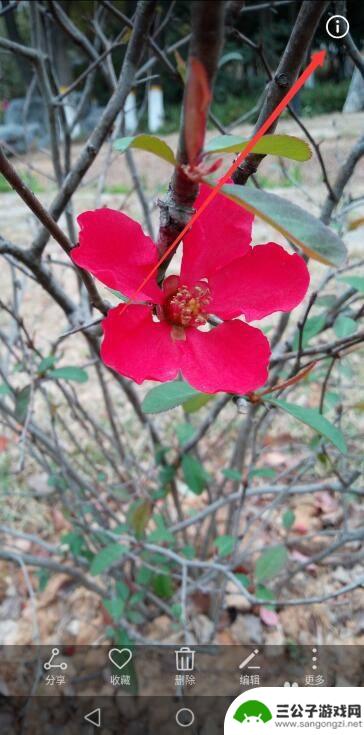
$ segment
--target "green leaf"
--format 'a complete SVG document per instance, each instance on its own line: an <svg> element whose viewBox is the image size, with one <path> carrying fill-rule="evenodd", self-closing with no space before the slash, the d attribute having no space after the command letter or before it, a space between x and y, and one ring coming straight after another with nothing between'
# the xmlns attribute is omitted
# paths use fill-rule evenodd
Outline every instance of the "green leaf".
<svg viewBox="0 0 364 735"><path fill-rule="evenodd" d="M3 383L4 384L0 384L0 395L11 395L12 392L9 386L8 385Z"/></svg>
<svg viewBox="0 0 364 735"><path fill-rule="evenodd" d="M175 380L157 386L149 391L142 403L142 408L145 413L158 413L169 410L183 404L191 398L199 395L199 392L192 388L189 384L182 380Z"/></svg>
<svg viewBox="0 0 364 735"><path fill-rule="evenodd" d="M210 479L208 474L200 462L194 457L187 454L182 457L182 468L185 481L188 486L194 493L198 495L202 493Z"/></svg>
<svg viewBox="0 0 364 735"><path fill-rule="evenodd" d="M249 577L245 574L241 573L236 573L235 576L240 583L240 584L246 588L249 588L251 581Z"/></svg>
<svg viewBox="0 0 364 735"><path fill-rule="evenodd" d="M256 597L266 600L270 600L274 599L274 593L268 588L265 585L261 584L257 584L256 589Z"/></svg>
<svg viewBox="0 0 364 735"><path fill-rule="evenodd" d="M75 366L66 366L47 371L47 375L52 378L57 379L61 379L73 381L80 383L84 383L88 380L88 376L87 372L83 369Z"/></svg>
<svg viewBox="0 0 364 735"><path fill-rule="evenodd" d="M118 598L111 599L103 599L103 604L106 609L114 620L118 620L122 616L125 606L125 600Z"/></svg>
<svg viewBox="0 0 364 735"><path fill-rule="evenodd" d="M222 187L221 193L225 194L272 226L300 248L309 256L323 263L337 266L344 262L346 255L346 249L344 243L331 229L300 207L278 196L265 191L241 186L228 184Z"/></svg>
<svg viewBox="0 0 364 735"><path fill-rule="evenodd" d="M357 322L349 317L341 314L336 319L333 325L333 330L336 335L339 339L350 336L356 332L358 328Z"/></svg>
<svg viewBox="0 0 364 735"><path fill-rule="evenodd" d="M325 307L330 308L334 306L336 302L336 296L333 294L328 294L321 296L317 297L315 304L317 306L321 306Z"/></svg>
<svg viewBox="0 0 364 735"><path fill-rule="evenodd" d="M214 545L218 550L220 556L229 556L233 552L236 541L235 537L230 535L223 535L215 539Z"/></svg>
<svg viewBox="0 0 364 735"><path fill-rule="evenodd" d="M114 149L122 153L131 148L141 149L150 152L166 161L174 166L176 165L176 161L175 156L171 148L161 139L156 136L150 135L142 134L140 135L120 138L114 142Z"/></svg>
<svg viewBox="0 0 364 735"><path fill-rule="evenodd" d="M123 302L125 302L129 301L128 297L123 294L120 291L110 288L107 289L114 294L117 298Z"/></svg>
<svg viewBox="0 0 364 735"><path fill-rule="evenodd" d="M153 574L152 570L147 567L143 566L138 570L136 577L136 581L139 585L146 586L148 585L152 578Z"/></svg>
<svg viewBox="0 0 364 735"><path fill-rule="evenodd" d="M274 577L281 571L286 564L288 559L288 553L286 547L282 545L278 545L263 552L256 561L255 568L255 578L258 583Z"/></svg>
<svg viewBox="0 0 364 735"><path fill-rule="evenodd" d="M122 558L128 550L127 547L117 543L113 543L103 548L100 552L98 552L95 556L90 567L90 573L94 576L99 575L115 562Z"/></svg>
<svg viewBox="0 0 364 735"><path fill-rule="evenodd" d="M347 451L345 440L342 432L315 409L299 406L294 404L288 403L280 399L273 399L269 398L269 402L275 405L294 417L311 428L319 434L329 440L344 455Z"/></svg>
<svg viewBox="0 0 364 735"><path fill-rule="evenodd" d="M187 545L181 548L181 554L182 554L188 559L192 560L196 555L196 551L194 546L192 545Z"/></svg>
<svg viewBox="0 0 364 735"><path fill-rule="evenodd" d="M337 279L338 280L345 283L349 285L353 288L360 292L364 292L364 276L359 276L353 275L351 276L343 276Z"/></svg>
<svg viewBox="0 0 364 735"><path fill-rule="evenodd" d="M180 621L182 613L182 606L178 603L173 603L170 608L172 613L174 617L177 621Z"/></svg>
<svg viewBox="0 0 364 735"><path fill-rule="evenodd" d="M40 361L40 362L37 369L38 374L42 374L46 372L49 368L52 368L55 364L58 358L54 355L49 355L45 357Z"/></svg>
<svg viewBox="0 0 364 735"><path fill-rule="evenodd" d="M323 315L317 315L319 316L314 316L308 319L307 320L304 326L302 338L302 347L305 348L313 337L320 333L324 327L326 322L326 317ZM297 350L299 346L299 336L300 335L296 334L293 343L293 349Z"/></svg>
<svg viewBox="0 0 364 735"><path fill-rule="evenodd" d="M307 142L294 136L276 134L278 135L265 135L255 145L253 151L257 154L269 154L287 158L297 161L306 161L310 159L312 154ZM248 142L248 140L240 136L230 135L221 135L214 138L208 142L204 150L205 153L215 153L230 152L237 153L243 150Z"/></svg>
<svg viewBox="0 0 364 735"><path fill-rule="evenodd" d="M78 557L82 552L85 548L85 541L84 537L80 534L76 532L72 531L63 535L61 538L61 543L69 546L71 553Z"/></svg>
<svg viewBox="0 0 364 735"><path fill-rule="evenodd" d="M175 467L172 466L168 464L166 465L161 467L159 473L159 479L162 487L167 489L174 478L176 471Z"/></svg>
<svg viewBox="0 0 364 735"><path fill-rule="evenodd" d="M263 467L261 468L256 468L250 471L249 474L249 480L253 479L255 477L269 478L273 478L276 476L276 472L273 468L267 467Z"/></svg>
<svg viewBox="0 0 364 735"><path fill-rule="evenodd" d="M216 395L200 393L199 394L185 402L183 405L184 410L188 413L192 413L196 412L206 405L210 401L214 399Z"/></svg>
<svg viewBox="0 0 364 735"><path fill-rule="evenodd" d="M196 434L196 430L194 426L189 423L178 424L175 428L176 434L180 445L182 446L191 439Z"/></svg>
<svg viewBox="0 0 364 735"><path fill-rule="evenodd" d="M256 597L259 599L266 600L268 601L274 599L274 594L272 591L262 584L258 584L255 591L256 593ZM274 605L266 605L265 607L268 609L272 610L276 609Z"/></svg>
<svg viewBox="0 0 364 735"><path fill-rule="evenodd" d="M120 581L116 581L115 587L116 589L117 597L125 601L128 599L130 592L128 587L124 582Z"/></svg>
<svg viewBox="0 0 364 735"><path fill-rule="evenodd" d="M158 597L167 599L171 597L174 590L171 575L166 573L167 574L159 574L154 576L153 581L153 586L154 590Z"/></svg>
<svg viewBox="0 0 364 735"><path fill-rule="evenodd" d="M283 513L282 518L282 522L285 529L288 530L291 528L295 521L295 516L294 512L290 509L288 509Z"/></svg>
<svg viewBox="0 0 364 735"><path fill-rule="evenodd" d="M138 539L142 537L151 517L152 511L152 505L149 499L145 499L147 500L138 501L132 505L128 514L128 519Z"/></svg>
<svg viewBox="0 0 364 735"><path fill-rule="evenodd" d="M155 530L151 532L148 536L148 541L153 543L154 542L160 544L165 542L173 545L175 541L173 534L166 528L163 517L158 514L154 514L152 518L156 526Z"/></svg>
<svg viewBox="0 0 364 735"><path fill-rule="evenodd" d="M242 478L242 474L238 470L230 468L227 468L222 470L222 474L228 479L230 479L236 481L241 482Z"/></svg>
<svg viewBox="0 0 364 735"><path fill-rule="evenodd" d="M16 392L15 407L15 416L17 420L21 423L25 421L29 407L29 405L31 394L31 386L27 385L21 390Z"/></svg>
<svg viewBox="0 0 364 735"><path fill-rule="evenodd" d="M234 51L232 51L225 54L221 57L219 61L218 66L219 69L226 64L231 62L232 61L243 61L243 56L240 52Z"/></svg>

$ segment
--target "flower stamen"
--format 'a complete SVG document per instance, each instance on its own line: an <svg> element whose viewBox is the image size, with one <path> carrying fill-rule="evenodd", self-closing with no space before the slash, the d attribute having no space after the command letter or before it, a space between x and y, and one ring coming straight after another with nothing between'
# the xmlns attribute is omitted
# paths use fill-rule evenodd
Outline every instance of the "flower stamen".
<svg viewBox="0 0 364 735"><path fill-rule="evenodd" d="M185 327L192 326L196 327L201 326L206 323L207 317L207 308L211 300L210 290L207 284L203 282L200 282L191 288L181 284L174 293L168 296L163 306L163 310L166 320L175 325Z"/></svg>

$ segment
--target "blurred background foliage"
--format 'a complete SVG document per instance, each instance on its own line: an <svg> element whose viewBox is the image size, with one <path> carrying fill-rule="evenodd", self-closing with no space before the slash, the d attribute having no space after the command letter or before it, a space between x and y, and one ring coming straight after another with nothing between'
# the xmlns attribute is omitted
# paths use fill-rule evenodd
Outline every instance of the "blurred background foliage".
<svg viewBox="0 0 364 735"><path fill-rule="evenodd" d="M257 104L266 80L266 74L255 52L228 32L215 87L213 111L224 125L229 125L248 112ZM305 116L328 113L341 110L346 99L353 66L345 60L343 47L335 43L330 48L330 62L319 72L320 88L319 96L312 87L304 89L299 100L299 112ZM302 3L298 0L293 4L279 6L279 23L275 22L274 14L268 10L245 12L233 21L234 29L242 33L254 42L264 47L267 61L270 67L274 70L284 48L288 32ZM0 101L23 96L26 91L30 73L29 66L23 58L3 53L0 75ZM152 73L157 75L163 88L167 114L163 133L178 131L179 113L183 90L161 65L157 64ZM83 53L75 51L67 36L58 29L55 41L60 46L58 77L61 84L74 79L86 69L88 64ZM15 14L11 12L0 18L0 34L7 36L14 41L26 44L30 43L29 13L25 1ZM189 33L190 0L180 0L175 6L173 20L164 27L159 37L161 46L169 46ZM60 4L71 19L90 40L95 40L91 21L94 5L93 0L60 0ZM347 13L353 38L360 47L361 39L357 30L364 20L364 3L354 0L347 0ZM101 105L107 104L108 92L103 82L102 74L98 71L93 100ZM114 5L130 17L136 5L135 0L115 0ZM113 51L112 57L116 69L120 70L126 46L122 45ZM114 24L116 37L120 26L119 20L108 13L107 24L111 36ZM319 45L327 47L328 38L324 26L317 37ZM136 91L141 105L144 92L141 85ZM186 60L187 46L179 51L182 60ZM261 5L261 0L250 0L248 6ZM163 10L163 1L158 3L161 14ZM243 87L245 92L244 97L240 94ZM145 122L142 117L141 126L142 130ZM3 6L10 1L4 0Z"/></svg>

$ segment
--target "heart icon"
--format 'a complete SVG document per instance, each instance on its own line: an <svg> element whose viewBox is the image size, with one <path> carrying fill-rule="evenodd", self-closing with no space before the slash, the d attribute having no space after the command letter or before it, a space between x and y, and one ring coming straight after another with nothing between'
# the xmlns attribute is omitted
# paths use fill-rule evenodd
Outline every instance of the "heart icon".
<svg viewBox="0 0 364 735"><path fill-rule="evenodd" d="M119 648L113 648L109 650L108 656L110 661L120 670L124 668L131 661L132 657L132 650L125 648L117 649Z"/></svg>

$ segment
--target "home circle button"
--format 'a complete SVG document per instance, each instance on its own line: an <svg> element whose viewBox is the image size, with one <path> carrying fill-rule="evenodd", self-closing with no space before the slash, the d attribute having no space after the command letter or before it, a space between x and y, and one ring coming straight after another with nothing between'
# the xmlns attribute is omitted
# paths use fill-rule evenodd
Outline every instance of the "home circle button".
<svg viewBox="0 0 364 735"><path fill-rule="evenodd" d="M177 711L175 718L178 725L182 727L187 727L191 726L194 722L195 718L193 711L187 708L182 708Z"/></svg>

